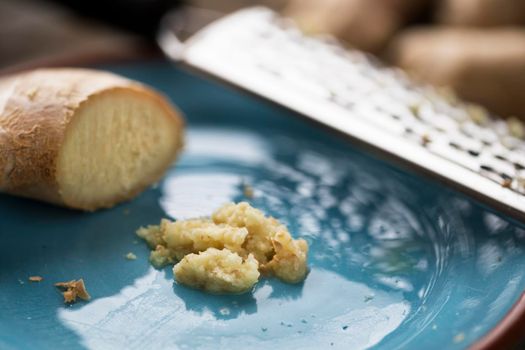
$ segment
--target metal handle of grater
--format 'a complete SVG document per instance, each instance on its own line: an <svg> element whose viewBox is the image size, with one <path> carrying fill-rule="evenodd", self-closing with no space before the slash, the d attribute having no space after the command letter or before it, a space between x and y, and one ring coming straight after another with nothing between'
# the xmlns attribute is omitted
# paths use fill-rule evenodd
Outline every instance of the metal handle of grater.
<svg viewBox="0 0 525 350"><path fill-rule="evenodd" d="M398 69L383 67L372 57L357 51L347 50L334 39L327 37L314 38L303 35L290 21L263 7L256 7L241 10L230 15L193 9L176 13L164 20L158 42L168 57L193 69L292 110L307 118L338 132L380 154L433 177L515 217L525 220L525 141L513 135L512 128L503 120L491 115L481 107L466 103L431 87L416 84Z"/></svg>

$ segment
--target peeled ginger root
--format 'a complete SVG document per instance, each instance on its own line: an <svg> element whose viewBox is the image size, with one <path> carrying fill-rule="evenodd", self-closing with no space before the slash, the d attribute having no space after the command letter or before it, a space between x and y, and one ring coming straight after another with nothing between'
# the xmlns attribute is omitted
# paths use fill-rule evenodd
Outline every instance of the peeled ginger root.
<svg viewBox="0 0 525 350"><path fill-rule="evenodd" d="M0 79L0 191L78 209L89 210L111 207L117 203L131 198L159 179L175 159L182 145L183 137L183 120L180 113L162 96L153 90L138 83L110 73L85 69L41 69Z"/></svg>

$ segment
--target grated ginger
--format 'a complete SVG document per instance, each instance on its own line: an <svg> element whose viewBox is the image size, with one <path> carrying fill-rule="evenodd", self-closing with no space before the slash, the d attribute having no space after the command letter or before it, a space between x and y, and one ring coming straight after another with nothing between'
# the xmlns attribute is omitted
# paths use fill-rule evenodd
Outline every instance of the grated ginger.
<svg viewBox="0 0 525 350"><path fill-rule="evenodd" d="M189 253L194 253L203 251L209 248L214 248L221 249L226 248L232 251L244 254L244 250L242 245L248 234L247 228L234 227L222 224L218 225L209 220L198 219L181 221L171 222L164 220L161 225L161 230L165 233L163 237L166 243L166 247L172 251L176 259L180 260Z"/></svg>
<svg viewBox="0 0 525 350"><path fill-rule="evenodd" d="M229 292L234 293L248 290L257 282L260 272L272 275L288 283L299 283L306 277L308 245L306 241L301 239L294 240L285 226L273 217L267 217L259 210L244 202L226 204L214 212L210 219L192 219L173 222L165 219L157 226L149 226L138 230L137 235L145 240L152 249L150 260L154 266L160 267L180 261L173 269L176 281L186 285L212 292L221 293Z"/></svg>
<svg viewBox="0 0 525 350"><path fill-rule="evenodd" d="M176 280L180 283L214 293L241 293L250 290L258 280L260 274L258 270L259 264L251 254L245 259L244 259L236 253L226 249L219 250L215 248L209 248L204 251L197 254L192 253L187 255L178 263L174 266L173 270Z"/></svg>

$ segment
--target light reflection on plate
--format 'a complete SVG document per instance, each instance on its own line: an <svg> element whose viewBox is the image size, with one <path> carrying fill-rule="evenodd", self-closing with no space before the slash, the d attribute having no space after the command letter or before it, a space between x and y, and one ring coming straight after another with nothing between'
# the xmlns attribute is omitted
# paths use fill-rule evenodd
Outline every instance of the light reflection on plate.
<svg viewBox="0 0 525 350"><path fill-rule="evenodd" d="M178 286L172 287L172 281L164 272L151 269L130 286L124 288L116 295L95 300L76 310L58 309L58 316L66 326L78 334L86 347L95 349L110 348L140 349L149 347L152 339L156 339L154 348L172 348L179 344L181 348L211 347L219 338L222 348L238 348L240 344L256 343L253 348L309 348L301 344L305 333L326 344L333 343L335 348L363 349L376 344L399 325L410 312L410 305L403 300L401 293L394 294L372 289L363 284L350 281L333 272L314 268L303 285L291 293L274 291L272 284L262 282L254 291L248 302L240 303L233 297L201 295L198 291L186 290L179 294L183 287ZM342 307L329 301L340 297L340 290L345 290L346 306ZM211 299L204 305L197 299L204 297ZM195 292L199 298L188 297Z"/></svg>

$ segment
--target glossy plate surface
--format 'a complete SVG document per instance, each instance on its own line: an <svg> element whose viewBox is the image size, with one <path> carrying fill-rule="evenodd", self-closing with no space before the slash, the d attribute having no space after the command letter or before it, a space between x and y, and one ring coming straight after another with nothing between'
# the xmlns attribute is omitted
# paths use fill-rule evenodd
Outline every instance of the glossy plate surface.
<svg viewBox="0 0 525 350"><path fill-rule="evenodd" d="M359 151L347 141L271 105L184 73L164 62L104 67L154 86L167 94L185 112L188 122L187 148L179 162L158 185L132 201L103 212L81 213L9 196L0 196L0 349L214 348L235 349L247 348L356 349L458 349L467 347L492 329L506 314L525 289L525 227L440 184L395 167ZM287 223L292 233L310 241L310 273L302 285L286 285L274 279L262 279L252 293L239 296L211 296L173 283L171 269L157 271L148 265L148 248L133 235L140 225L157 223L162 217L183 218L207 215L224 202L244 200ZM93 300L65 307L52 283L83 277ZM244 198L243 183L254 187L254 198ZM28 276L42 275L41 283L28 282ZM137 260L126 260L128 251L137 255Z"/></svg>

